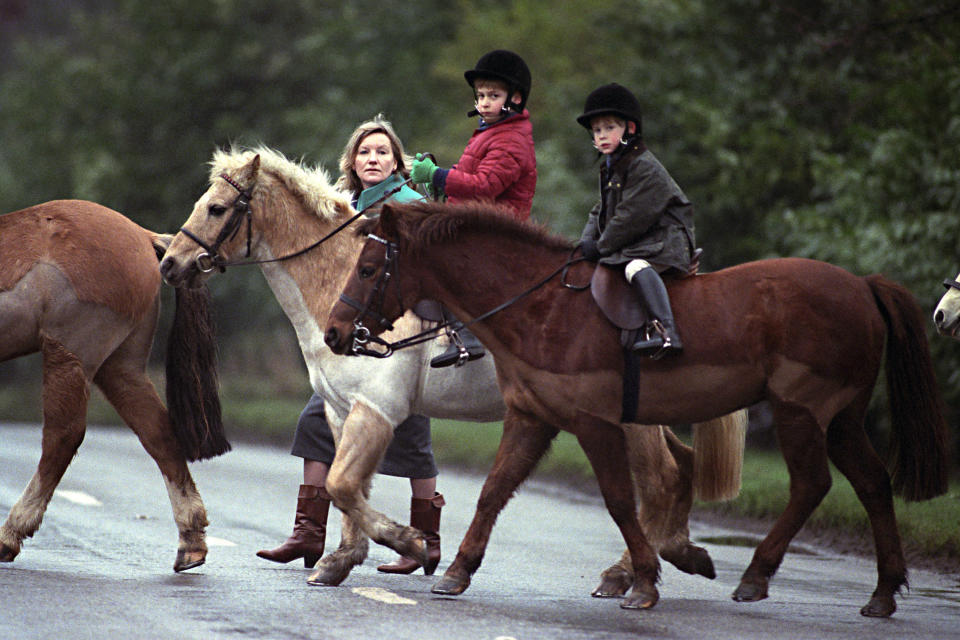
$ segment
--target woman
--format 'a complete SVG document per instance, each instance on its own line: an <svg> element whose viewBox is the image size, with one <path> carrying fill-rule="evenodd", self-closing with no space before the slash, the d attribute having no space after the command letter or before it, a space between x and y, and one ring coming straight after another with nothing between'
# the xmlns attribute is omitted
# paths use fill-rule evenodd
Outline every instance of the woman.
<svg viewBox="0 0 960 640"><path fill-rule="evenodd" d="M303 557L306 567L312 567L323 554L328 510L331 499L325 488L325 482L335 451L333 437L325 416L323 399L314 393L302 412L297 425L291 454L304 459L304 483L300 486L293 534L276 549L257 551L258 556L272 561L285 563ZM360 125L349 138L340 159L340 176L337 187L353 194L353 205L359 212L387 200L406 202L422 198L420 194L406 185L410 163L391 124L379 116ZM432 453L429 418L414 414L395 428L393 439L379 468L380 473L409 478L412 492L410 523L425 533L430 557L438 561L440 554L439 521L444 499L436 490L437 467ZM396 563L378 566L379 571L389 573L411 573L421 565L415 560L401 556Z"/></svg>

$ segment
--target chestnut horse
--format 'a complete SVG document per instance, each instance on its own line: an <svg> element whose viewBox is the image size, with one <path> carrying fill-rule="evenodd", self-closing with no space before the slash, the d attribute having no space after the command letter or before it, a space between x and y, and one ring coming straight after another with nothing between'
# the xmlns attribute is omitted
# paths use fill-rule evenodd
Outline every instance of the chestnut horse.
<svg viewBox="0 0 960 640"><path fill-rule="evenodd" d="M257 263L296 331L313 389L325 400L326 412L338 448L325 485L335 504L345 514L340 547L320 560L307 581L314 585L339 585L368 554L368 537L403 554L425 559L426 549L420 531L400 524L371 508L367 500L372 477L392 437L394 428L411 414L483 422L503 419L505 406L496 383L493 358L488 357L458 368L432 369L427 363L448 346L439 340L429 340L395 358L346 360L333 355L322 340L327 316L355 262L364 241L351 230L339 231L355 214L348 195L333 188L325 171L290 161L271 149L216 151L211 163L210 184L162 260L161 271L171 285L186 287L197 286L230 263ZM695 425L694 453L663 426L626 425L645 531L662 556L683 570L713 578L714 569L706 550L689 542L688 517L695 489L702 499L729 499L739 492L745 414L741 412L705 425ZM628 590L633 579L630 563L622 559L604 572L595 596L617 596ZM422 323L410 313L396 325L394 338L420 331Z"/></svg>
<svg viewBox="0 0 960 640"><path fill-rule="evenodd" d="M42 452L37 471L0 529L0 562L12 562L20 552L22 541L35 533L57 485L84 438L90 382L96 384L157 463L167 488L180 538L174 568L178 572L203 564L206 556L205 528L208 523L205 508L187 467L187 461L213 457L230 449L223 435L217 387L215 348L206 290L178 293L167 355L167 393L169 416L145 370L158 320L160 297L159 257L172 237L152 233L115 211L89 201L65 200L49 202L0 216L0 362L39 351L42 355L43 385L43 421Z"/></svg>
<svg viewBox="0 0 960 640"><path fill-rule="evenodd" d="M798 259L781 259L750 263L669 283L669 292L685 347L682 353L658 360L646 359L640 364L638 422L671 424L706 420L766 399L771 405L780 446L791 477L789 504L757 549L733 596L738 602L765 599L769 583L790 542L831 486L828 459L849 479L868 514L874 534L879 576L877 587L861 614L887 617L895 611L894 595L906 582L906 568L894 514L890 477L864 433L864 416L887 348L887 378L893 419L894 485L908 499L927 499L943 493L947 487L946 430L919 309L907 290L880 276L858 277L827 263ZM548 235L542 228L492 214L489 206L453 207L432 204L386 205L378 221L367 223L370 234L339 303L332 309L325 338L333 352L347 354L356 340L369 342L418 299L436 299L469 324L496 359L498 377L507 407L502 442L478 502L476 514L454 561L432 592L459 595L480 565L496 516L539 459L559 428L574 433L592 464L609 511L628 545L636 581L626 605L643 609L657 603L658 562L636 520L620 419L625 361L614 329L587 295L560 286L551 274L560 274L572 249L568 241ZM588 281L594 266L581 262L569 265L567 277L576 282Z"/></svg>

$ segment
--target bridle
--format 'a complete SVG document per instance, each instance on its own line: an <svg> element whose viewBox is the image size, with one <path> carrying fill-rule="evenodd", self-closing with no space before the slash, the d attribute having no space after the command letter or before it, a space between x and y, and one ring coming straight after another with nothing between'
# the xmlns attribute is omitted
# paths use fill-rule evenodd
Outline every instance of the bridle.
<svg viewBox="0 0 960 640"><path fill-rule="evenodd" d="M947 278L943 282L944 287L948 290L953 289L960 291L960 282L954 279Z"/></svg>
<svg viewBox="0 0 960 640"><path fill-rule="evenodd" d="M252 211L250 205L252 194L251 190L244 189L234 180L226 174L221 174L220 177L237 190L238 194L231 206L232 212L218 235L212 244L208 244L185 227L181 227L179 231L202 247L206 251L196 256L195 263L200 272L207 273L217 267L222 273L229 264L220 256L219 251L222 244L234 237L245 219L247 226L247 243L246 257L250 257L251 249L251 223Z"/></svg>
<svg viewBox="0 0 960 640"><path fill-rule="evenodd" d="M505 302L465 323L457 320L445 320L432 327L413 335L395 342L389 342L372 333L363 323L364 318L370 316L384 330L389 331L394 328L392 322L387 319L383 311L387 293L387 286L398 271L398 263L399 249L396 243L372 234L367 238L385 245L384 264L379 278L364 303L342 293L339 300L358 311L353 321L352 344L350 350L353 354L384 358L391 356L395 351L414 346L435 338L438 333L448 328L458 331L488 318L514 304L545 285L556 276L562 274L563 287L578 291L586 290L590 285L573 285L566 282L567 273L571 265L587 260L584 256L572 258L579 247L574 248L565 263L537 283ZM383 351L370 349L367 345L372 343L385 347ZM397 300L401 309L405 309L397 286Z"/></svg>
<svg viewBox="0 0 960 640"><path fill-rule="evenodd" d="M409 178L394 188L386 192L362 211L359 211L320 239L301 249L282 257L258 260L248 260L251 254L252 234L251 226L252 214L251 203L252 191L241 187L236 181L226 174L220 174L220 177L233 187L239 193L231 205L232 211L231 215L212 244L207 243L185 227L179 228L181 232L206 250L195 258L195 263L199 271L206 273L218 268L222 274L228 266L236 266L253 265L285 261L302 255L317 247L350 225L376 204L389 198L409 183ZM245 260L227 261L218 253L221 245L235 236L245 219L247 225L247 236Z"/></svg>

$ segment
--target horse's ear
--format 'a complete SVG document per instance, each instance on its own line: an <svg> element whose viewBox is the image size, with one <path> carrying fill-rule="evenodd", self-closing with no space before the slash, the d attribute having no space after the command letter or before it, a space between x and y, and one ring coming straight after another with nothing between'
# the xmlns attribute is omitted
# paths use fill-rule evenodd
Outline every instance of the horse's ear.
<svg viewBox="0 0 960 640"><path fill-rule="evenodd" d="M395 209L393 203L387 202L382 205L380 213L380 228L382 233L388 238L394 239L399 236L398 224L401 213Z"/></svg>
<svg viewBox="0 0 960 640"><path fill-rule="evenodd" d="M256 181L258 174L261 160L259 154L256 154L251 161L244 166L239 177L240 179L240 183L244 185L251 185Z"/></svg>

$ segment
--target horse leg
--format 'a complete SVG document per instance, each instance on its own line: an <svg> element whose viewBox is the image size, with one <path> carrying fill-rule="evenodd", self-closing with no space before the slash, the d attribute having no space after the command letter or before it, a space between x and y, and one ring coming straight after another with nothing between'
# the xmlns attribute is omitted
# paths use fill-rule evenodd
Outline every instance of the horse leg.
<svg viewBox="0 0 960 640"><path fill-rule="evenodd" d="M693 550L688 550L688 545L707 553L703 549L690 544L687 520L692 503L692 482L693 452L670 432L668 428L657 425L623 425L626 438L632 480L637 499L638 517L648 542L663 558L689 573L707 572L705 568L697 571L696 558ZM601 574L601 584L590 594L595 597L618 597L624 595L634 583L630 553L626 550L620 560ZM677 442L668 445L667 433ZM706 554L710 574L713 569L712 563Z"/></svg>
<svg viewBox="0 0 960 640"><path fill-rule="evenodd" d="M432 593L444 595L459 595L468 588L472 576L480 566L496 519L517 488L529 475L546 452L558 430L538 419L508 407L503 425L503 433L493 465L483 485L473 520L459 547L457 555L442 577L431 589Z"/></svg>
<svg viewBox="0 0 960 640"><path fill-rule="evenodd" d="M371 479L392 438L394 426L378 412L362 403L356 402L343 424L339 439L336 444L336 454L327 476L326 487L336 507L343 512L347 526L342 536L340 548L320 559L306 582L316 586L336 586L344 581L354 566L361 564L366 558L368 551L367 535L376 542L387 546L402 554L426 561L426 544L418 530L399 524L373 509L367 501Z"/></svg>
<svg viewBox="0 0 960 640"><path fill-rule="evenodd" d="M638 521L624 432L620 426L591 419L577 425L577 438L593 468L607 509L620 531L626 543L634 577L634 584L630 593L620 606L627 609L645 609L653 607L660 597L655 584L659 576L659 565L656 552L648 542Z"/></svg>
<svg viewBox="0 0 960 640"><path fill-rule="evenodd" d="M824 432L808 410L801 406L788 404L772 399L771 404L777 436L790 476L790 493L787 506L763 541L759 544L750 563L732 597L737 602L759 601L767 597L769 581L781 563L790 542L825 496L831 485Z"/></svg>
<svg viewBox="0 0 960 640"><path fill-rule="evenodd" d="M149 328L140 329L129 337L101 366L94 377L94 381L120 416L138 437L142 445L158 466L165 482L179 534L178 550L173 568L176 573L204 564L207 553L205 531L208 521L204 505L188 469L185 457L171 425L168 413L145 371L146 358L149 351L148 333L152 340L153 324L148 322Z"/></svg>
<svg viewBox="0 0 960 640"><path fill-rule="evenodd" d="M868 394L862 401L843 410L833 421L827 433L828 454L840 472L848 479L868 514L873 534L878 566L878 584L869 602L861 610L861 615L873 617L889 617L897 609L894 597L907 582L907 571L894 511L890 478L881 460L874 450L863 428L863 420Z"/></svg>
<svg viewBox="0 0 960 640"><path fill-rule="evenodd" d="M689 517L693 504L693 490L695 477L694 466L694 450L681 441L668 427L663 427L663 434L668 450L661 453L669 453L676 463L677 475L672 508L665 513L672 516L665 533L672 534L660 548L660 557L666 560L685 573L704 576L709 579L715 579L716 573L712 560L707 550L703 547L693 544L689 537ZM703 426L710 428L721 428L720 424L707 423L703 425L694 425L695 430Z"/></svg>
<svg viewBox="0 0 960 640"><path fill-rule="evenodd" d="M43 418L42 451L37 470L0 529L0 562L12 562L19 553L23 539L33 536L39 527L48 504L66 469L84 438L86 411L89 392L87 380L80 360L56 341L46 338L41 341L43 361Z"/></svg>

